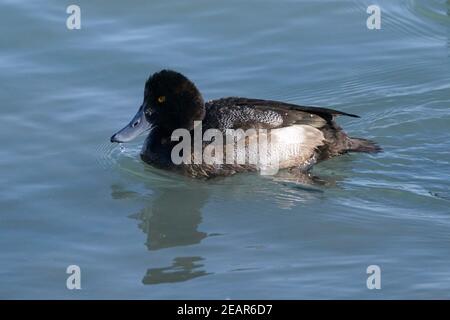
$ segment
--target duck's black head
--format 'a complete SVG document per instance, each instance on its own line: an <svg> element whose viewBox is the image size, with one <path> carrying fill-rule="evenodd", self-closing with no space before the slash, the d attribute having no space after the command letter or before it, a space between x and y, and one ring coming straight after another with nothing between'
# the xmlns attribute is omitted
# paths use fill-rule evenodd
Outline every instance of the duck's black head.
<svg viewBox="0 0 450 320"><path fill-rule="evenodd" d="M144 93L144 100L137 113L130 123L124 128L111 137L111 142L127 142L155 127L159 128L163 133L169 135L176 129L182 128L190 130L193 129L194 121L203 119L205 111L204 102L200 93L196 87L188 78L177 72L169 70L163 70L154 74L146 81Z"/></svg>

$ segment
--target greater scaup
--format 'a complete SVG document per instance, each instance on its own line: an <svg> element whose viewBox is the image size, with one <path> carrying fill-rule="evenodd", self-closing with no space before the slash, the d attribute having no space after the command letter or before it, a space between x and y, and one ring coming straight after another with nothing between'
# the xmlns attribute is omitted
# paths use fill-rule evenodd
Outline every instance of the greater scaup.
<svg viewBox="0 0 450 320"><path fill-rule="evenodd" d="M265 135L270 141L273 153L277 156L279 169L298 168L306 172L317 162L349 152L364 152L373 153L381 151L381 147L369 140L349 137L335 122L335 117L341 115L358 118L356 115L325 108L302 106L277 101L236 97L223 98L205 102L196 86L188 78L177 72L169 70L163 70L152 75L145 84L144 100L137 113L129 124L111 137L111 142L121 143L130 141L143 133L149 132L141 152L141 158L147 163L160 168L179 171L189 176L208 178L219 176L228 176L240 172L257 171L261 169L258 164L244 163L219 163L175 164L172 157L172 150L179 142L171 140L172 132L177 129L186 129L193 134L195 121L201 121L201 130L216 129L225 135L228 129L255 129L255 135L245 137L244 147L247 152L249 142L259 140L264 129L269 133ZM211 142L203 142L201 147L205 149Z"/></svg>

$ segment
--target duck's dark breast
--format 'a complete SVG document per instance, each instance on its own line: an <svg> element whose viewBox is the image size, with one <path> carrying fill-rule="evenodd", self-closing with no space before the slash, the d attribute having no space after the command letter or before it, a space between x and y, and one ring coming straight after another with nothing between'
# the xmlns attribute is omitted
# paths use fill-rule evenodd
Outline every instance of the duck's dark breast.
<svg viewBox="0 0 450 320"><path fill-rule="evenodd" d="M151 165L164 169L170 169L175 167L171 159L171 153L174 143L168 138L164 135L161 132L158 128L154 128L147 137L143 145L140 156L143 161Z"/></svg>

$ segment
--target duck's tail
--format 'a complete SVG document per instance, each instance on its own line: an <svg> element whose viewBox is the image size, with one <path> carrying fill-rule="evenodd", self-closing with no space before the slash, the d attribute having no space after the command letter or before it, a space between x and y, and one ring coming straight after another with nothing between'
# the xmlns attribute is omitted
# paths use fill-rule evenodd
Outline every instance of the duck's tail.
<svg viewBox="0 0 450 320"><path fill-rule="evenodd" d="M349 138L350 142L350 145L347 151L350 152L358 152L371 153L375 153L382 152L383 151L381 147L375 142L370 140L359 138L355 138L351 137Z"/></svg>

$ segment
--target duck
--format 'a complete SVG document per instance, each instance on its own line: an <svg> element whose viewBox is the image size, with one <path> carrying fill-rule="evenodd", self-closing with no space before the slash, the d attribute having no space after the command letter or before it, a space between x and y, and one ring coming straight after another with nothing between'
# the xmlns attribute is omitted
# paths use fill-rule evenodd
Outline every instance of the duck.
<svg viewBox="0 0 450 320"><path fill-rule="evenodd" d="M335 119L339 116L359 118L357 115L327 108L298 105L280 101L239 97L228 97L205 101L194 83L181 73L171 70L165 69L151 75L145 83L143 101L136 114L129 123L110 138L111 143L124 143L129 142L142 135L146 136L140 155L143 162L160 169L174 171L193 178L209 178L230 176L244 172L272 172L266 169L276 167L276 171L284 169L293 169L299 172L308 173L315 164L334 157L353 152L366 153L376 153L382 151L381 147L374 141L362 138L349 137L337 123ZM265 153L266 158L276 158L276 166L270 161L262 161L257 157L253 157L256 161L248 161L255 152ZM191 141L184 141L185 148L180 148L180 140L186 140L196 135L204 138L197 145ZM201 153L209 150L215 161L206 161ZM269 142L269 147L263 148L257 143L264 140ZM230 144L228 139L230 132L238 132ZM226 154L241 155L240 161L234 157L229 159L225 156ZM200 151L199 161L192 161L197 155ZM173 137L180 129L183 134ZM212 132L208 139L204 139L208 132Z"/></svg>

